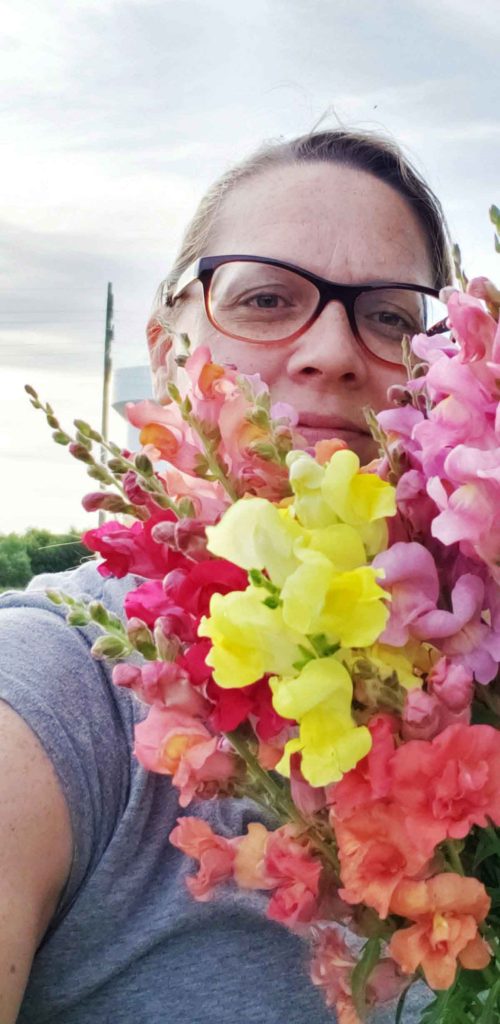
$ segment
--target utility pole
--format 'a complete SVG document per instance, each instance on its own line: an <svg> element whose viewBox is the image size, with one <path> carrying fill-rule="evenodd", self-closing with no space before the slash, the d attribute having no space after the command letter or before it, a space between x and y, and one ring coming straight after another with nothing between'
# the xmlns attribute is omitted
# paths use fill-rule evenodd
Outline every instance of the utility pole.
<svg viewBox="0 0 500 1024"><path fill-rule="evenodd" d="M108 440L109 397L111 380L112 363L111 350L114 337L114 328L113 319L114 305L112 284L108 282L107 292L104 355L102 401L101 434L104 440ZM105 513L101 510L99 513L99 526L105 521ZM106 451L102 446L101 451L101 457L102 463L106 461Z"/></svg>

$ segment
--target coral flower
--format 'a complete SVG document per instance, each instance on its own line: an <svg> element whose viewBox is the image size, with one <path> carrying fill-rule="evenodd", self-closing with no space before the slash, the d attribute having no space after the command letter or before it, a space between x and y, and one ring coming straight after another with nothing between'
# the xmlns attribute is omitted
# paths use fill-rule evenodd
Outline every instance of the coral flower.
<svg viewBox="0 0 500 1024"><path fill-rule="evenodd" d="M452 985L456 974L457 960L468 969L483 969L490 961L490 952L488 946L478 934L477 926L487 915L490 905L490 900L482 884L474 878L465 878L455 874L443 873L423 882L405 881L400 884L393 895L390 907L391 912L417 922L410 927L396 931L392 937L389 948L390 954L406 973L413 973L421 966L428 983L433 989L447 989Z"/></svg>
<svg viewBox="0 0 500 1024"><path fill-rule="evenodd" d="M427 844L429 856L434 845L447 837L464 839L474 824L485 828L490 818L496 825L500 824L500 790L498 783L500 772L500 733L490 726L457 724L448 727L430 742L419 740L409 741L398 748L392 761L393 785L392 796L411 818L419 843ZM417 777L420 784L414 785Z"/></svg>
<svg viewBox="0 0 500 1024"><path fill-rule="evenodd" d="M335 1008L339 1024L361 1024L352 1000L351 983L351 976L357 962L338 927L332 926L319 930L314 940L311 967L311 978L314 984L321 987L327 1006ZM393 960L382 958L370 974L364 995L369 1006L387 1002L398 997L408 984L408 979L404 978Z"/></svg>
<svg viewBox="0 0 500 1024"><path fill-rule="evenodd" d="M169 839L171 844L187 855L199 861L200 865L197 874L186 878L186 884L192 896L199 901L208 901L212 896L216 885L229 879L233 872L234 848L230 841L214 833L208 823L194 817L178 818L177 825L170 834Z"/></svg>
<svg viewBox="0 0 500 1024"><path fill-rule="evenodd" d="M415 843L407 828L407 817L398 806L380 801L364 808L345 820L333 822L338 843L341 868L341 877L345 888L338 891L342 899L351 904L364 903L376 910L381 918L387 917L392 896L399 883L405 878L414 878L424 870L427 862L427 856Z"/></svg>
<svg viewBox="0 0 500 1024"><path fill-rule="evenodd" d="M235 774L236 760L233 754L220 749L218 737L212 736L200 720L177 709L153 705L146 719L136 725L134 753L146 769L163 774L172 775L173 784L180 790L179 803L183 808L188 805L196 793L213 792Z"/></svg>

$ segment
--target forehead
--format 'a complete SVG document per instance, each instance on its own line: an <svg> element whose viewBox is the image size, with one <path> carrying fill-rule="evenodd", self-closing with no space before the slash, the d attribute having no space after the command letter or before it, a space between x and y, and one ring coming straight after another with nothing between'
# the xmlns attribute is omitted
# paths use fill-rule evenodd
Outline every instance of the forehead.
<svg viewBox="0 0 500 1024"><path fill-rule="evenodd" d="M365 172L329 163L309 163L267 168L233 188L222 203L205 251L206 255L237 253L268 256L296 263L321 275L340 282L388 280L432 284L432 271L425 234L407 202L391 187Z"/></svg>

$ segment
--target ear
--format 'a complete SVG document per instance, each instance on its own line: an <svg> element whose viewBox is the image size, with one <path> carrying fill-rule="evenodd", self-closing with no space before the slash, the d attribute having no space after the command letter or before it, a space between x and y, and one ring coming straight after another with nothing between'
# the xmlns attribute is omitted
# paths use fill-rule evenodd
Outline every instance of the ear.
<svg viewBox="0 0 500 1024"><path fill-rule="evenodd" d="M168 400L167 386L169 381L175 380L177 368L174 357L174 342L175 334L165 321L163 313L153 314L148 323L146 330L152 373L154 397L157 401L162 403Z"/></svg>

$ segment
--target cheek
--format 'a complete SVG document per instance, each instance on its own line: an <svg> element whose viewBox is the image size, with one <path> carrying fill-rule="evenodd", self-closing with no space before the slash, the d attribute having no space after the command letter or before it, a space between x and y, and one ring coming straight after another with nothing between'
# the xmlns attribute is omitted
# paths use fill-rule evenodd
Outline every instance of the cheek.
<svg viewBox="0 0 500 1024"><path fill-rule="evenodd" d="M211 325L203 309L193 310L189 322L187 318L177 330L184 331L189 335L192 349L205 345L209 347L215 362L233 365L241 372L247 374L259 373L263 379L271 387L283 372L283 354L266 346L260 346L244 343L227 337L219 332Z"/></svg>
<svg viewBox="0 0 500 1024"><path fill-rule="evenodd" d="M394 367L378 364L372 368L369 381L369 402L376 413L389 406L389 402L387 396L388 389L395 384L404 384L407 379L406 370L402 367L394 366Z"/></svg>

